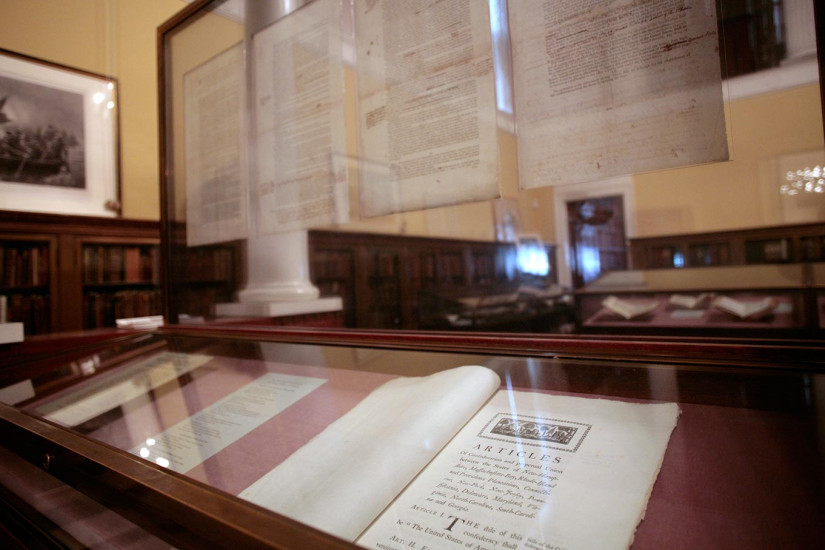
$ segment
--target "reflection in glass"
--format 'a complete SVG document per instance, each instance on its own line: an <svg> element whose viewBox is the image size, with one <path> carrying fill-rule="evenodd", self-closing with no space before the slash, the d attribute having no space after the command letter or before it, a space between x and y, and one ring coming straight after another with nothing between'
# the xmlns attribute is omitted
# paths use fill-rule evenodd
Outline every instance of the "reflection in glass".
<svg viewBox="0 0 825 550"><path fill-rule="evenodd" d="M563 295L575 313L574 331L586 333L585 295L611 273L627 271L630 280L639 272L807 262L800 269L825 259L825 205L802 197L825 195L815 168L825 162L812 2L720 2L717 9L719 58L714 60L714 71L721 67L724 115L701 133L727 137L732 160L629 173L565 186L524 189L525 173L520 168L521 155L543 144L529 141L513 104L525 90L513 86L513 66L521 51L513 45L514 3L488 0L488 28L495 80L495 152L490 154L501 199L470 202L374 216L365 215L360 181L366 176L382 189L381 171L391 167L370 163L376 141L364 141L358 129L366 89L384 90L372 68L378 51L357 42L376 29L358 27L359 2L343 12L345 145L336 153L347 176L350 223L311 228L298 238L308 243L309 265L300 268L324 298L341 299L341 310L324 314L272 315L269 322L284 325L318 324L363 329L447 329L553 333L570 330L570 311L526 308L514 292L525 285L552 296ZM272 17L246 21L213 12L167 34L165 54L170 176L166 183L173 229L193 223L185 214L187 174L181 137L187 130L181 107L187 95L180 84L195 67L243 41L243 28L264 32L292 10L312 12L289 2L273 1ZM231 303L257 273L243 265L248 255L270 254L273 265L288 265L275 246L253 247L246 239L187 247L183 232L174 229L170 246L181 267L171 272L171 321L185 314L214 318L217 304ZM628 80L621 61L600 50L604 62L590 80L617 78L609 92L619 98L648 86L660 91L641 107L657 105L692 89L696 82L660 83L652 75ZM713 287L684 289L679 277L661 285L673 293L753 290L757 281L714 279ZM483 324L454 304L463 298L486 299L500 309L486 309ZM817 276L810 276L792 291L803 300L822 297ZM583 116L607 121L615 112L588 112L575 116L567 142L573 140ZM584 18L569 2L553 0L554 13ZM385 124L392 112L375 108L365 124ZM698 323L680 328L678 334L709 334L709 328ZM642 157L650 152L642 143L616 143ZM519 241L535 235L545 250L520 248ZM398 36L394 40L408 40L410 59L418 59L414 36ZM368 3L393 18L393 2ZM434 136L399 126L394 136ZM248 46L243 60L248 70L257 60ZM391 75L407 74L411 67L383 67ZM653 14L666 3L654 1L643 4ZM438 103L426 112L433 116L450 105ZM616 17L634 15L608 3ZM581 174L571 163L567 176L577 180ZM450 69L447 48L437 51ZM534 100L548 103L558 99L546 94ZM445 176L437 190L456 184ZM184 44L189 39L199 47L189 52ZM642 115L633 124L644 126L649 120ZM512 304L501 304L502 296L514 296ZM820 326L817 318L799 326ZM381 195L392 203L394 190ZM786 180L788 171L798 175L793 182ZM488 68L479 61L476 75ZM702 10L714 4L697 1ZM557 313L565 318L544 322Z"/></svg>

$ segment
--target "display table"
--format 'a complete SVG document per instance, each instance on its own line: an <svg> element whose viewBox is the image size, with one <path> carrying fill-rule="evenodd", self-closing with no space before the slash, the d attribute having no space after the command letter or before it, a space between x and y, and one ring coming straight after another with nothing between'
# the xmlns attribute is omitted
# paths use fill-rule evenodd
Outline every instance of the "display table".
<svg viewBox="0 0 825 550"><path fill-rule="evenodd" d="M5 506L28 511L23 517L51 522L85 545L104 540L123 547L117 539L125 529L137 547L153 547L160 539L180 547L198 547L204 532L223 531L227 540L246 546L265 537L267 545L302 548L346 543L247 501L248 491L354 411L389 381L417 380L435 374L452 373L466 365L480 365L497 377L503 390L574 399L585 404L618 403L647 405L672 403L678 410L632 548L690 547L815 548L825 524L825 496L821 475L822 456L818 438L825 382L822 360L825 355L817 346L773 351L788 358L785 364L763 352L764 361L746 359L750 345L729 344L730 351L694 347L695 358L655 359L656 342L635 341L638 361L588 358L604 354L602 342L578 340L574 352L547 342L547 351L529 357L496 352L445 353L457 345L428 341L433 351L404 351L403 339L397 339L394 349L346 345L346 336L335 346L296 342L307 332L259 328L249 329L215 326L164 328L156 335L138 334L90 349L85 371L79 373L53 353L49 375L38 360L31 379L22 365L4 383L30 381L35 396L12 407L0 405L0 433L4 456L12 457L0 471ZM356 455L336 458L352 476L374 447L383 455L387 441L381 438L359 446ZM394 434L413 447L429 443L420 435ZM382 486L394 473L370 470L367 476ZM616 424L618 430L641 428L641 417ZM399 417L378 418L399 431L406 421ZM738 361L712 359L734 354L735 348L743 350ZM80 518L64 512L69 509L93 511ZM130 520L108 521L111 510ZM349 496L363 503L368 492ZM219 509L230 510L223 518L214 515ZM569 456L550 449L548 456ZM267 393L276 386L279 398Z"/></svg>
<svg viewBox="0 0 825 550"><path fill-rule="evenodd" d="M814 279L819 264L791 264L787 265L763 265L624 271L608 273L576 293L581 329L586 332L603 332L696 335L728 335L802 336L816 334L821 330L819 315L807 306L814 298L816 290ZM770 300L769 310L758 316L740 316L717 305L718 298L739 302L744 309ZM604 304L609 299L622 301L644 313L623 315Z"/></svg>

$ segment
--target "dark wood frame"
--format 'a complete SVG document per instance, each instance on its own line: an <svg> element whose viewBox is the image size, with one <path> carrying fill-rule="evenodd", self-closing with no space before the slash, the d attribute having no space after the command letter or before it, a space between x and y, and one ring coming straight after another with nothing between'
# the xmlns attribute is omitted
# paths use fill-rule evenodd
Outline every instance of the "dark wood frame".
<svg viewBox="0 0 825 550"><path fill-rule="evenodd" d="M106 446L53 424L33 417L4 404L0 404L0 433L9 450L123 516L152 532L162 533L168 542L188 548L284 548L288 547L337 548L352 548L348 543L247 502L216 492L205 485L148 463L127 452ZM46 518L30 516L33 526Z"/></svg>
<svg viewBox="0 0 825 550"><path fill-rule="evenodd" d="M825 372L825 346L783 342L779 345L766 341L762 347L726 339L699 344L689 339L572 338L566 341L508 338L504 340L485 335L466 342L437 333L406 334L348 331L207 326L196 327L168 326L156 331L165 336L233 346L256 342L345 345L350 346L475 354L481 349L492 354L539 357L582 372L581 382L588 384L590 369L614 371L609 395L633 398L651 363L660 366L673 365L679 371L693 371L699 377L684 389L697 394L699 403L753 408L770 407L772 403L808 414L811 404L799 403L796 394L772 394L773 374L781 380L796 379L797 394L807 375ZM219 541L219 547L301 548L353 548L348 543L143 460L138 457L9 406L0 404L0 439L5 447L27 462L175 546L200 548ZM104 333L51 337L29 354L28 359L0 371L0 385L17 379L45 374L57 364L97 354L103 358L104 369L136 354L150 335L134 331L111 331ZM705 388L701 381L706 379L719 380L715 374L721 366L724 379L755 381L746 396L728 392L724 381ZM43 525L43 517L6 499L32 531ZM526 374L540 385L545 371ZM120 346L118 356L106 355L113 343ZM526 381L513 379L516 386ZM19 347L32 347L28 341Z"/></svg>

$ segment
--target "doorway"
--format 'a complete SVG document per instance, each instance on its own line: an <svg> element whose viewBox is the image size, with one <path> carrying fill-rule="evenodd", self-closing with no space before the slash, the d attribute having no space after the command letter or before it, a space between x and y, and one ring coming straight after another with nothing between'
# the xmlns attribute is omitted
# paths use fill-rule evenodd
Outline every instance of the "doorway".
<svg viewBox="0 0 825 550"><path fill-rule="evenodd" d="M609 271L628 269L628 259L624 212L624 200L622 195L566 201L567 231L569 240L571 281L574 289L578 289L588 284Z"/></svg>

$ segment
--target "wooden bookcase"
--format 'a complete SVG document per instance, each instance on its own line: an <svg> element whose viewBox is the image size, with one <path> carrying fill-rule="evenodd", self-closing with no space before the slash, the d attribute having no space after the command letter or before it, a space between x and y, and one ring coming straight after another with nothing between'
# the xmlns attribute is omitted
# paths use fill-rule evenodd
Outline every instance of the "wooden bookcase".
<svg viewBox="0 0 825 550"><path fill-rule="evenodd" d="M344 325L352 328L401 329L432 328L431 319L441 312L439 303L444 298L453 299L472 295L476 296L512 292L524 283L539 286L554 284L556 270L553 264L550 276L542 280L527 280L512 268L516 245L512 243L350 232L313 230L309 232L309 250L311 279L324 296L340 296L344 301ZM549 257L554 258L553 246L548 245Z"/></svg>
<svg viewBox="0 0 825 550"><path fill-rule="evenodd" d="M0 211L0 294L7 297L9 308L8 320L23 322L26 335L40 334L114 326L116 318L160 314L162 309L160 290L159 226L157 222L80 216L67 216Z"/></svg>
<svg viewBox="0 0 825 550"><path fill-rule="evenodd" d="M630 239L630 251L633 269L648 269L782 263L809 262L825 262L825 223L815 223L766 227L718 232L678 234L662 236Z"/></svg>
<svg viewBox="0 0 825 550"><path fill-rule="evenodd" d="M53 275L56 262L57 236L22 232L9 235L4 235L0 244L0 294L6 298L7 318L0 321L23 322L27 331L39 333L48 332L56 323L57 308L52 307L51 298L57 294L57 280Z"/></svg>
<svg viewBox="0 0 825 550"><path fill-rule="evenodd" d="M160 314L162 310L162 298L160 290L160 253L157 238L129 238L113 240L111 236L101 237L82 237L76 240L82 273L83 328L97 328L115 325L115 320L121 318L140 317Z"/></svg>
<svg viewBox="0 0 825 550"><path fill-rule="evenodd" d="M474 281L477 287L508 283L503 267L496 272L495 261L499 249L513 244L335 231L309 231L309 237L311 278L322 294L340 296L344 303L345 326L363 328L394 328L415 329L421 326L420 299L423 292L453 291L457 288L467 292L470 281ZM485 274L477 277L476 272Z"/></svg>

